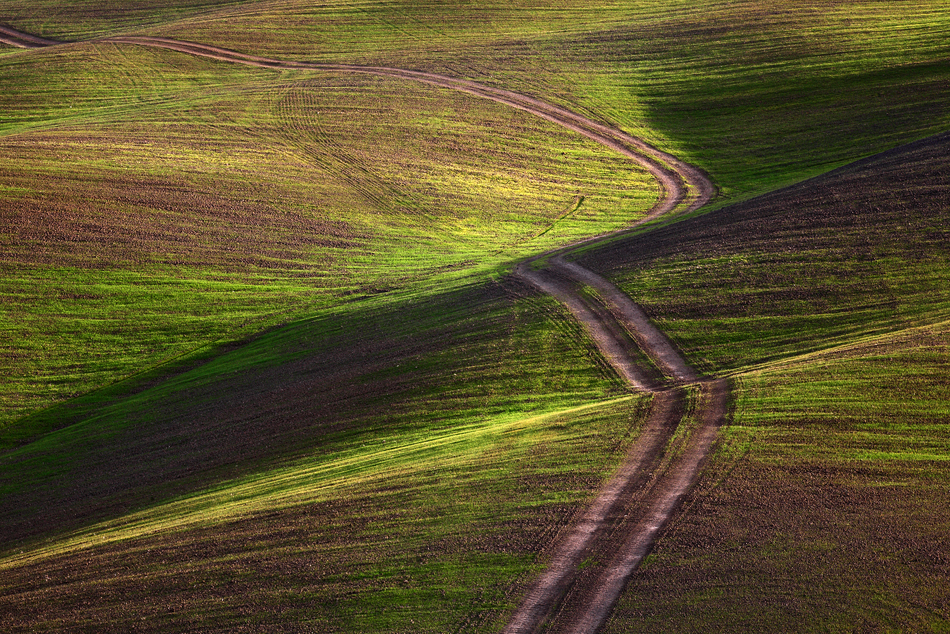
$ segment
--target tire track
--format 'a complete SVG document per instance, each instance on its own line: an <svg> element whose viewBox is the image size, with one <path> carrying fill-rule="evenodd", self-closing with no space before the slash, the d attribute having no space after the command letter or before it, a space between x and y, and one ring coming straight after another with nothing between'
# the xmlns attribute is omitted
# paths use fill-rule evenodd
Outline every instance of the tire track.
<svg viewBox="0 0 950 634"><path fill-rule="evenodd" d="M595 633L609 616L628 579L650 549L656 537L698 475L726 414L729 387L723 379L701 379L665 336L650 321L642 309L607 279L566 259L581 246L628 232L658 217L699 208L714 197L715 188L703 172L633 136L567 110L526 95L457 78L418 71L379 67L288 61L250 55L208 45L149 36L123 36L99 40L163 48L211 59L271 69L303 69L366 73L416 81L496 101L530 113L578 133L626 156L654 175L662 191L658 201L643 218L622 231L596 236L528 259L516 266L512 274L564 304L619 375L634 389L652 394L651 411L644 429L619 468L583 514L556 538L547 570L532 585L504 631L510 634L537 631ZM26 49L58 43L0 26L0 40ZM685 391L679 386L692 383L700 390L699 406L692 414L696 426L677 437L686 413ZM661 383L637 362L627 335L667 378ZM581 571L584 560L603 562L588 571ZM583 286L593 291L596 300L580 290Z"/></svg>
<svg viewBox="0 0 950 634"><path fill-rule="evenodd" d="M421 213L411 214L407 210L415 211L416 207L406 194L387 183L374 172L371 167L353 155L341 145L315 120L306 114L315 111L306 84L298 84L280 98L276 108L284 131L282 139L314 167L345 184L365 201L369 208L380 213L389 215L408 216L416 222Z"/></svg>
<svg viewBox="0 0 950 634"><path fill-rule="evenodd" d="M596 553L604 558L597 561L588 574L580 573L577 581L565 595L556 614L548 620L546 633L594 633L600 630L609 618L629 579L645 556L649 553L656 538L696 479L715 441L726 411L729 391L727 382L722 378L699 382L700 405L694 415L697 424L681 447L667 447L663 456L653 461L670 461L639 490L635 492L626 517L619 519L611 518L618 527L613 534L606 535ZM664 391L661 395L669 395L674 391ZM682 399L681 393L673 398Z"/></svg>
<svg viewBox="0 0 950 634"><path fill-rule="evenodd" d="M40 48L60 44L61 42L29 34L1 25L0 26L0 41L9 45L20 48Z"/></svg>

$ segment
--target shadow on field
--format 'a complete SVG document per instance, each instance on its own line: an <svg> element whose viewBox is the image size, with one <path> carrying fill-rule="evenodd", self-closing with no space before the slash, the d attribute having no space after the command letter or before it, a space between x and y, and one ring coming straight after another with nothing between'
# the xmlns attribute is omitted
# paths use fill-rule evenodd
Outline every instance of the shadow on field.
<svg viewBox="0 0 950 634"><path fill-rule="evenodd" d="M0 456L0 490L3 494L0 528L6 550L19 542L72 530L99 520L117 517L214 484L304 456L319 455L327 445L345 446L347 438L386 431L436 429L514 411L530 411L546 399L598 400L625 391L574 322L553 302L511 279L476 283L453 291L395 301L378 297L352 303L332 315L295 323L262 335L239 348L207 359L129 395L95 393L43 412L35 418L72 423ZM49 423L31 421L40 429Z"/></svg>
<svg viewBox="0 0 950 634"><path fill-rule="evenodd" d="M682 159L702 167L723 185L725 195L745 196L806 178L841 164L950 128L945 105L950 99L945 43L941 41L938 27L884 30L875 19L918 21L927 17L890 9L887 16L844 14L834 7L818 8L790 5L772 10L727 4L686 13L671 20L599 32L580 43L592 58L629 72L629 89L645 112L650 127L661 132Z"/></svg>

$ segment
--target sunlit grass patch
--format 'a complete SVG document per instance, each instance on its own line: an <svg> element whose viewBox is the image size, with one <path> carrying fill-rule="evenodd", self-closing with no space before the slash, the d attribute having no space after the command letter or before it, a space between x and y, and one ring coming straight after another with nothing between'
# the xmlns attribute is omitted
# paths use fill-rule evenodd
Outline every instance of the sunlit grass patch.
<svg viewBox="0 0 950 634"><path fill-rule="evenodd" d="M403 629L429 621L438 632L471 618L498 620L513 607L512 589L539 568L538 552L616 467L642 422L649 400L625 396L573 322L553 300L505 286L470 282L467 288L449 280L423 294L402 291L402 303L384 294L325 309L317 316L268 332L227 353L183 363L177 375L145 377L147 384L98 396L97 392L39 414L36 423L44 436L3 455L3 496L11 505L3 516L7 532L25 536L8 549L8 590L36 575L69 581L30 591L44 593L63 619L125 625L131 604L178 630L186 623L235 623L252 604L261 623L281 622L291 610L296 618L358 629ZM76 616L60 593L75 597L95 593L102 608ZM44 608L37 602L34 609L13 611L25 622ZM230 587L230 599L221 604L216 587ZM383 609L381 595L404 603ZM73 497L75 486L95 495ZM103 588L124 588L119 596ZM366 613L368 603L382 611Z"/></svg>

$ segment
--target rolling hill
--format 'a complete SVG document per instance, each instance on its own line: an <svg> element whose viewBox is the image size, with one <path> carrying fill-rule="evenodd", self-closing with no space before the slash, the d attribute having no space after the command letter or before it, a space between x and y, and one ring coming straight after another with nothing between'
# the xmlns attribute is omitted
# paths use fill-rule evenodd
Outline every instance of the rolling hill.
<svg viewBox="0 0 950 634"><path fill-rule="evenodd" d="M308 67L250 67L135 43L134 36L173 38L281 60L419 70L511 90L637 136L708 172L718 189L717 201L695 212L643 226L565 256L608 278L639 303L697 370L730 380L730 413L702 475L631 580L604 631L942 630L950 620L947 535L947 316L950 111L950 17L943 3L584 3L568 9L545 3L249 2L30 3L0 2L0 24L61 43L36 49L0 48L0 208L4 225L0 408L0 628L11 631L500 631L550 561L557 538L570 530L648 430L657 396L631 392L569 310L513 273L518 262L584 238L627 228L649 213L661 189L649 172L611 149L550 120L474 95L407 79ZM672 455L700 413L700 391L687 388ZM590 558L578 566L592 576L605 562Z"/></svg>

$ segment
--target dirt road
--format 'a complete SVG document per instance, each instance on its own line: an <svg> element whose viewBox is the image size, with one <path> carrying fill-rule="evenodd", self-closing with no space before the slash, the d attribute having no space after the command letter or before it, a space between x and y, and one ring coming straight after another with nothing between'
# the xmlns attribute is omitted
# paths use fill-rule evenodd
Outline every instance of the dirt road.
<svg viewBox="0 0 950 634"><path fill-rule="evenodd" d="M684 412L683 392L675 389L656 393L651 416L660 419L647 427L631 451L637 457L628 458L598 498L609 496L609 492L620 486L624 487L626 497L622 513L604 514L600 534L590 541L577 561L589 562L587 567L576 567L571 571L574 578L556 606L544 621L536 621L529 627L522 627L514 618L505 632L535 632L543 624L547 633L596 633L608 619L628 580L642 560L649 552L657 536L695 481L715 441L727 408L728 386L724 379L699 382L700 395L699 406L692 412ZM673 436L688 414L692 418L688 437L680 444ZM666 433L661 443L651 435L655 427Z"/></svg>
<svg viewBox="0 0 950 634"><path fill-rule="evenodd" d="M468 93L518 108L576 132L620 153L651 172L661 187L661 196L645 217L622 231L590 238L532 258L515 267L514 274L562 302L585 329L612 366L632 388L652 394L652 408L643 432L627 453L621 466L583 514L556 539L546 570L533 584L504 631L513 634L539 631L584 633L597 631L606 621L626 582L651 547L656 536L696 478L726 414L728 388L725 380L701 379L638 305L605 278L571 261L572 250L636 228L660 216L697 209L715 196L715 187L702 172L628 134L567 110L525 95L448 76L391 68L279 60L240 53L217 47L156 37L130 36L99 40L168 49L216 60L274 69L305 69L365 73L401 78ZM0 41L27 49L59 43L0 26ZM687 390L699 390L694 411L687 411ZM653 368L644 367L644 357Z"/></svg>
<svg viewBox="0 0 950 634"><path fill-rule="evenodd" d="M239 53L218 47L163 38L139 36L124 36L102 40L169 49L207 58L264 68L285 69L307 69L364 73L401 78L459 91L508 105L528 112L585 136L630 158L651 172L662 187L664 194L641 223L671 212L682 204L686 204L685 211L697 208L710 200L715 192L715 188L702 172L655 148L637 138L568 110L522 94L444 75L385 67L314 63L309 62L281 60ZM587 243L603 236L596 236L583 241Z"/></svg>
<svg viewBox="0 0 950 634"><path fill-rule="evenodd" d="M60 43L60 42L21 32L2 25L0 25L0 41L9 45L20 48L37 48L55 45Z"/></svg>
<svg viewBox="0 0 950 634"><path fill-rule="evenodd" d="M650 416L644 429L619 468L579 520L570 525L557 539L546 570L531 588L505 629L505 634L524 634L542 631L554 633L592 634L602 628L630 578L684 495L696 480L727 413L728 384L722 379L702 379L637 304L605 278L569 260L573 247L537 256L516 266L515 274L562 302L584 327L607 360L634 389L654 393ZM625 335L629 336L663 376L658 377L641 367L630 352ZM685 384L699 390L696 409L687 412ZM660 200L656 208L673 209L676 205ZM607 310L596 310L600 302Z"/></svg>

